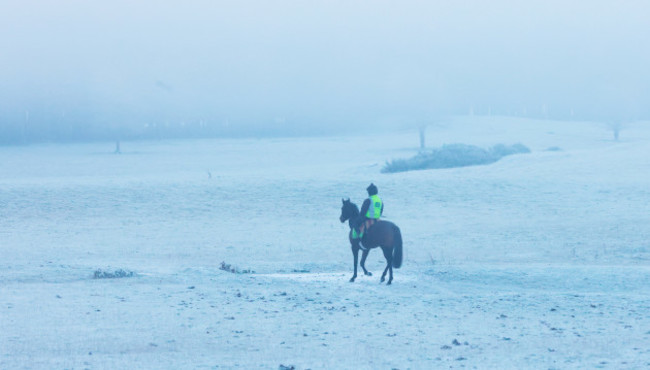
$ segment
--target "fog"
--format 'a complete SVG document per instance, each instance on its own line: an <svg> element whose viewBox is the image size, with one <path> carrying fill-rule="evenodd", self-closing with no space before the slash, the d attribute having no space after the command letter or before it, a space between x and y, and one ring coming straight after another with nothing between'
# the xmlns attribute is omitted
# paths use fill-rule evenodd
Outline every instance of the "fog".
<svg viewBox="0 0 650 370"><path fill-rule="evenodd" d="M626 122L650 118L650 48L649 3L645 1L582 0L570 2L552 0L519 2L514 0L437 2L427 1L196 1L127 1L93 2L78 0L53 1L0 1L0 143L165 137L294 135L332 133L423 125L457 114L528 116L537 118Z"/></svg>

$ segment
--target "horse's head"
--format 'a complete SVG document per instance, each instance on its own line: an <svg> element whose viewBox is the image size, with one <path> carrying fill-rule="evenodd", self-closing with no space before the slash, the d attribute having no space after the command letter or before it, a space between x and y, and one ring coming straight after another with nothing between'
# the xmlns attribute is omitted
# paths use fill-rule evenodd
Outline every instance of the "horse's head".
<svg viewBox="0 0 650 370"><path fill-rule="evenodd" d="M358 207L348 199L346 200L342 199L342 205L340 219L341 223L342 223L352 218L357 216L359 212Z"/></svg>

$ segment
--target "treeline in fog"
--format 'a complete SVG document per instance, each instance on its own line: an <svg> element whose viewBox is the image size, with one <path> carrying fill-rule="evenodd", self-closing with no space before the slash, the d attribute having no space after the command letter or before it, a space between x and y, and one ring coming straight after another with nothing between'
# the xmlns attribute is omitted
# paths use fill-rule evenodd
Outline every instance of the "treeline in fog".
<svg viewBox="0 0 650 370"><path fill-rule="evenodd" d="M650 52L647 2L533 0L524 2L510 0L447 2L418 1L400 2L387 1L311 2L245 0L230 2L196 0L187 4L161 0L93 2L72 0L68 7L55 2L16 1L7 3L0 13L0 145L45 142L239 136L284 136L334 134L428 125L455 115L518 116L543 119L596 121L616 126L631 121L650 119Z"/></svg>
<svg viewBox="0 0 650 370"><path fill-rule="evenodd" d="M0 110L0 145L15 145L46 142L71 142L116 140L193 138L300 136L323 135L366 132L385 129L416 128L447 120L453 115L508 116L571 121L586 120L600 122L615 127L631 122L650 119L650 113L647 106L622 103L616 108L594 103L594 108L588 110L583 106L558 103L554 105L543 103L536 105L449 104L449 109L419 109L415 107L409 110L388 112L377 107L367 107L365 112L343 112L315 111L312 115L274 116L271 111L266 114L229 115L213 113L201 114L197 107L196 113L184 114L167 106L153 107L147 112L125 107L112 107L109 112L90 108L66 108L62 106L49 106L40 102L29 106L11 107ZM257 108L252 103L251 112Z"/></svg>

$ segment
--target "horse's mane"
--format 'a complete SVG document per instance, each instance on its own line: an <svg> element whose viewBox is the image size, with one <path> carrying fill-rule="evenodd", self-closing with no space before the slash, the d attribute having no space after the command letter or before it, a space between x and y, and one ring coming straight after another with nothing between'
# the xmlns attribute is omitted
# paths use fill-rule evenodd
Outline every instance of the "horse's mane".
<svg viewBox="0 0 650 370"><path fill-rule="evenodd" d="M359 208L358 207L355 203L348 200L347 203L351 205L354 211L354 216L357 216L360 212Z"/></svg>

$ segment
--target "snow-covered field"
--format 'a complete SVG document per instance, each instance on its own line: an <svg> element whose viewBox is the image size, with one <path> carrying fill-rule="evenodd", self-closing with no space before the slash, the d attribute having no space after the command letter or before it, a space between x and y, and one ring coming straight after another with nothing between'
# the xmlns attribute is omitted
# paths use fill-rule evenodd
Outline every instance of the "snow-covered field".
<svg viewBox="0 0 650 370"><path fill-rule="evenodd" d="M560 122L494 117L465 117L427 128L427 146L460 143L482 146L521 143L533 150L530 154L508 156L493 165L391 174L379 173L385 161L416 154L419 137L415 130L363 136L287 139L206 140L121 143L123 155L112 154L113 143L0 147L0 368L279 368L412 369L452 367L485 368L639 368L650 367L650 123L626 125L618 142L602 123ZM372 250L366 266L376 274L348 283L353 270L346 225L337 221L343 196L360 204L370 181L376 183L385 202L385 216L403 229L405 260L391 287L378 283L385 262L380 250ZM94 272L99 271L131 270L136 276L114 279L93 279ZM223 261L238 273L221 270Z"/></svg>

